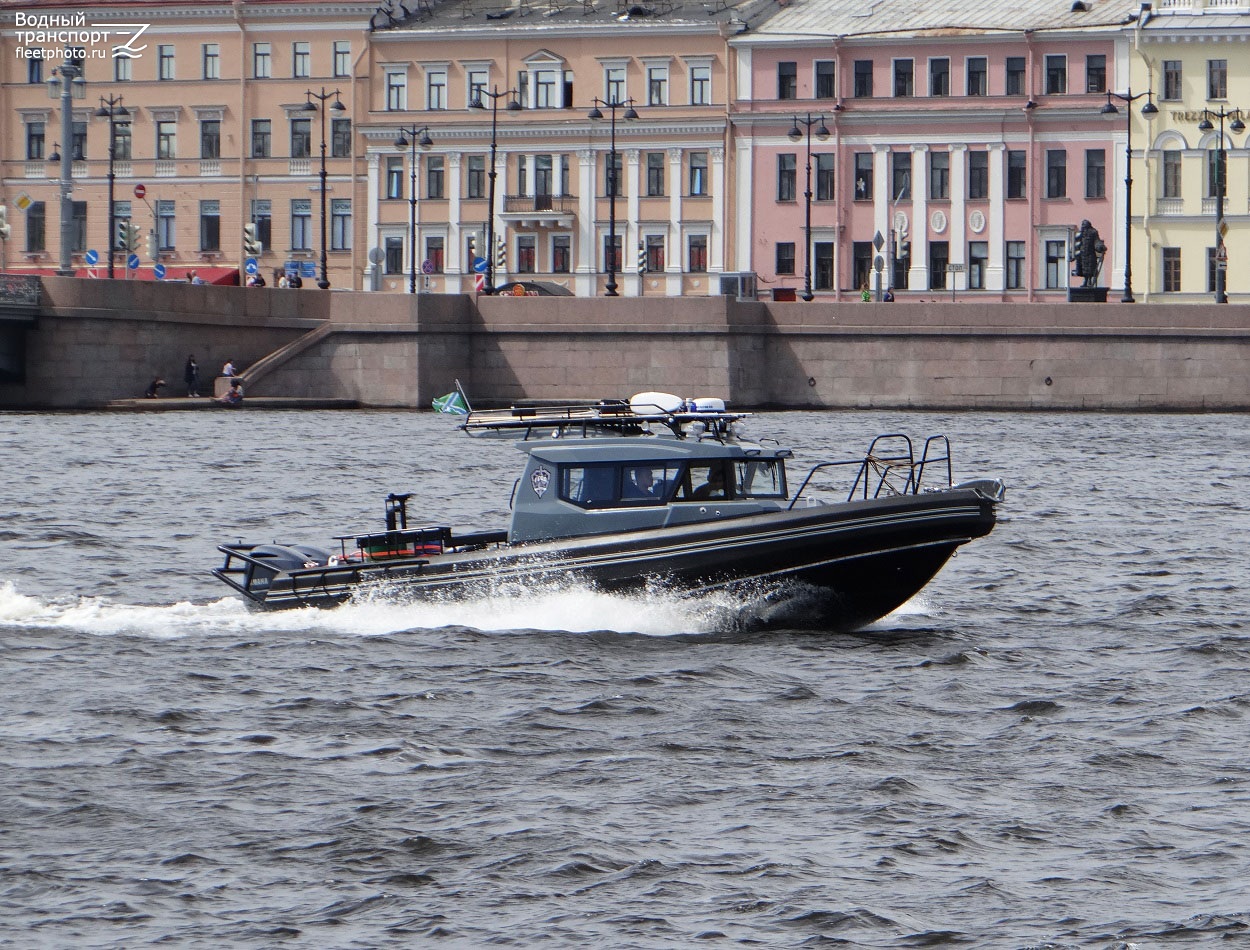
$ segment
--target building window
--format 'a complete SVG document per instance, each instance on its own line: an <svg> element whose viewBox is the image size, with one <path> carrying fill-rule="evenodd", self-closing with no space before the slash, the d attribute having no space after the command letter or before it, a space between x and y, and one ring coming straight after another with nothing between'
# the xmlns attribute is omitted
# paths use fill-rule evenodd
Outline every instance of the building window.
<svg viewBox="0 0 1250 950"><path fill-rule="evenodd" d="M253 44L253 78L260 79L266 79L271 77L271 44L267 42L258 42Z"/></svg>
<svg viewBox="0 0 1250 950"><path fill-rule="evenodd" d="M42 60L38 59L31 59L27 61L27 84L39 84L43 82L43 77Z"/></svg>
<svg viewBox="0 0 1250 950"><path fill-rule="evenodd" d="M815 97L823 99L834 98L836 94L835 73L835 61L815 61Z"/></svg>
<svg viewBox="0 0 1250 950"><path fill-rule="evenodd" d="M831 153L820 153L814 156L816 181L815 198L819 201L833 201L835 196L835 155Z"/></svg>
<svg viewBox="0 0 1250 950"><path fill-rule="evenodd" d="M604 156L604 197L619 197L621 193L622 173L622 156L619 150L614 155L610 154Z"/></svg>
<svg viewBox="0 0 1250 950"><path fill-rule="evenodd" d="M1226 169L1221 168L1220 161L1221 153L1214 148L1207 151L1205 182L1206 188L1205 197L1212 199L1218 199L1221 193L1227 196L1226 179Z"/></svg>
<svg viewBox="0 0 1250 950"><path fill-rule="evenodd" d="M854 241L852 245L852 285L857 289L864 290L870 288L870 283L874 250L870 241Z"/></svg>
<svg viewBox="0 0 1250 950"><path fill-rule="evenodd" d="M691 65L690 70L690 104L695 105L712 105L711 70L710 65Z"/></svg>
<svg viewBox="0 0 1250 950"><path fill-rule="evenodd" d="M971 57L966 62L966 72L967 95L971 97L982 97L988 95L988 63L986 57Z"/></svg>
<svg viewBox="0 0 1250 950"><path fill-rule="evenodd" d="M87 155L87 126L86 122L73 121L72 126L71 155L74 161L84 160Z"/></svg>
<svg viewBox="0 0 1250 950"><path fill-rule="evenodd" d="M792 202L796 200L796 155L792 153L782 153L777 155L777 200L781 202Z"/></svg>
<svg viewBox="0 0 1250 950"><path fill-rule="evenodd" d="M1221 59L1207 60L1208 94L1207 99L1226 99L1228 94L1227 87L1227 60Z"/></svg>
<svg viewBox="0 0 1250 950"><path fill-rule="evenodd" d="M1051 199L1066 198L1066 150L1046 150L1046 172L1047 176L1046 197Z"/></svg>
<svg viewBox="0 0 1250 950"><path fill-rule="evenodd" d="M854 159L855 173L854 196L855 200L871 200L873 196L873 177L874 173L873 162L873 157L871 153L855 153Z"/></svg>
<svg viewBox="0 0 1250 950"><path fill-rule="evenodd" d="M949 192L950 154L945 151L930 151L928 155L929 175L929 197L938 200L948 200L950 196Z"/></svg>
<svg viewBox="0 0 1250 950"><path fill-rule="evenodd" d="M253 119L251 125L251 157L256 158L268 158L271 154L271 119Z"/></svg>
<svg viewBox="0 0 1250 950"><path fill-rule="evenodd" d="M310 61L311 57L309 41L295 41L292 47L292 74L294 78L308 78L311 73Z"/></svg>
<svg viewBox="0 0 1250 950"><path fill-rule="evenodd" d="M466 197L470 199L480 199L486 197L486 183L487 179L486 166L486 157L482 155L472 155L467 157L466 193Z"/></svg>
<svg viewBox="0 0 1250 950"><path fill-rule="evenodd" d="M691 196L704 196L708 194L708 170L707 166L708 158L707 152L689 152L689 192Z"/></svg>
<svg viewBox="0 0 1250 950"><path fill-rule="evenodd" d="M200 124L201 154L201 159L220 159L221 124L220 120L202 120Z"/></svg>
<svg viewBox="0 0 1250 950"><path fill-rule="evenodd" d="M215 251L220 250L220 202L216 200L201 200L199 204L200 212L200 251Z"/></svg>
<svg viewBox="0 0 1250 950"><path fill-rule="evenodd" d="M390 70L385 73L386 111L406 111L406 106L407 77L406 72L398 70Z"/></svg>
<svg viewBox="0 0 1250 950"><path fill-rule="evenodd" d="M1101 54L1097 55L1090 54L1086 58L1086 92L1091 93L1105 93L1107 89L1106 80L1107 76L1106 69L1106 56Z"/></svg>
<svg viewBox="0 0 1250 950"><path fill-rule="evenodd" d="M33 161L43 160L45 148L45 122L28 122L26 126L26 161Z"/></svg>
<svg viewBox="0 0 1250 950"><path fill-rule="evenodd" d="M466 75L467 105L473 109L485 104L487 98L486 94L489 76L487 69L468 69Z"/></svg>
<svg viewBox="0 0 1250 950"><path fill-rule="evenodd" d="M71 232L72 236L72 251L77 252L82 252L86 250L87 217L87 201L73 201L72 208Z"/></svg>
<svg viewBox="0 0 1250 950"><path fill-rule="evenodd" d="M385 199L403 199L404 161L403 157L391 156L386 158L385 189Z"/></svg>
<svg viewBox="0 0 1250 950"><path fill-rule="evenodd" d="M338 77L349 77L351 65L350 58L351 45L350 41L335 41L333 45L333 76Z"/></svg>
<svg viewBox="0 0 1250 950"><path fill-rule="evenodd" d="M988 152L976 151L969 151L968 156L968 198L982 200L988 198L988 187L989 157Z"/></svg>
<svg viewBox="0 0 1250 950"><path fill-rule="evenodd" d="M1067 90L1067 67L1065 55L1046 55L1045 60L1046 82L1046 94L1065 94Z"/></svg>
<svg viewBox="0 0 1250 950"><path fill-rule="evenodd" d="M351 157L352 152L351 119L341 118L331 120L331 156L337 158Z"/></svg>
<svg viewBox="0 0 1250 950"><path fill-rule="evenodd" d="M263 249L271 248L272 244L272 207L270 199L253 199L251 203L252 212L251 219L257 230L257 238Z"/></svg>
<svg viewBox="0 0 1250 950"><path fill-rule="evenodd" d="M127 82L132 80L132 59L118 56L113 59L114 69L114 80L118 82Z"/></svg>
<svg viewBox="0 0 1250 950"><path fill-rule="evenodd" d="M1026 197L1027 171L1027 153L1022 150L1012 150L1007 152L1007 198L1022 198Z"/></svg>
<svg viewBox="0 0 1250 950"><path fill-rule="evenodd" d="M311 199L305 198L303 199L292 199L290 203L291 219L291 250L311 250L312 215L311 206Z"/></svg>
<svg viewBox="0 0 1250 950"><path fill-rule="evenodd" d="M693 273L707 273L707 235L700 234L698 235L689 235L687 245L687 271Z"/></svg>
<svg viewBox="0 0 1250 950"><path fill-rule="evenodd" d="M352 245L352 211L350 198L335 198L330 201L331 226L330 245L330 250L349 250Z"/></svg>
<svg viewBox="0 0 1250 950"><path fill-rule="evenodd" d="M650 197L662 196L665 194L664 187L665 154L660 152L646 153L646 194Z"/></svg>
<svg viewBox="0 0 1250 950"><path fill-rule="evenodd" d="M203 80L215 80L220 79L220 45L215 43L208 43L202 45L203 61Z"/></svg>
<svg viewBox="0 0 1250 950"><path fill-rule="evenodd" d="M833 242L815 241L813 247L813 290L826 291L833 290Z"/></svg>
<svg viewBox="0 0 1250 950"><path fill-rule="evenodd" d="M910 97L914 95L914 61L910 59L900 59L894 61L894 97Z"/></svg>
<svg viewBox="0 0 1250 950"><path fill-rule="evenodd" d="M647 104L653 106L662 106L668 104L668 66L648 66L647 71Z"/></svg>
<svg viewBox="0 0 1250 950"><path fill-rule="evenodd" d="M1165 150L1162 154L1163 173L1162 178L1162 198L1181 198L1181 152L1177 150Z"/></svg>
<svg viewBox="0 0 1250 950"><path fill-rule="evenodd" d="M445 241L443 236L431 236L426 238L425 245L425 255L424 260L429 262L431 273L441 274L445 272Z"/></svg>
<svg viewBox="0 0 1250 950"><path fill-rule="evenodd" d="M176 121L157 121L157 159L168 160L176 158Z"/></svg>
<svg viewBox="0 0 1250 950"><path fill-rule="evenodd" d="M1007 57L1005 63L1005 94L1009 96L1025 96L1025 77L1026 61L1024 57Z"/></svg>
<svg viewBox="0 0 1250 950"><path fill-rule="evenodd" d="M297 118L291 120L290 129L290 158L306 158L311 156L311 118Z"/></svg>
<svg viewBox="0 0 1250 950"><path fill-rule="evenodd" d="M426 163L426 197L430 199L441 199L445 197L444 187L445 173L443 156L428 156Z"/></svg>
<svg viewBox="0 0 1250 950"><path fill-rule="evenodd" d="M158 71L157 78L160 80L173 80L175 77L175 70L174 45L158 45Z"/></svg>
<svg viewBox="0 0 1250 950"><path fill-rule="evenodd" d="M929 96L944 97L950 95L950 61L948 57L929 59Z"/></svg>
<svg viewBox="0 0 1250 950"><path fill-rule="evenodd" d="M46 251L46 207L44 201L34 201L28 208L26 214L26 253L38 253Z"/></svg>
<svg viewBox="0 0 1250 950"><path fill-rule="evenodd" d="M604 235L603 248L604 271L608 271L610 262L613 273L620 273L622 257L621 251L622 243L622 235L618 233L615 237L615 242L611 243L608 235Z"/></svg>
<svg viewBox="0 0 1250 950"><path fill-rule="evenodd" d="M158 200L156 204L157 226L157 242L158 250L165 251L171 251L176 247L175 240L176 231L175 202L171 200Z"/></svg>
<svg viewBox="0 0 1250 950"><path fill-rule="evenodd" d="M873 60L856 60L853 67L853 93L855 98L869 98L873 96Z"/></svg>
<svg viewBox="0 0 1250 950"><path fill-rule="evenodd" d="M573 268L573 239L566 234L557 234L551 237L551 273L556 274L568 274Z"/></svg>
<svg viewBox="0 0 1250 950"><path fill-rule="evenodd" d="M662 273L666 268L665 255L665 240L663 235L646 235L644 249L646 272L651 273Z"/></svg>
<svg viewBox="0 0 1250 950"><path fill-rule="evenodd" d="M626 91L626 71L624 66L609 66L604 69L604 81L605 99L610 103L614 102L619 103L624 102L627 96Z"/></svg>
<svg viewBox="0 0 1250 950"><path fill-rule="evenodd" d="M129 161L132 157L132 127L129 121L115 123L113 147L114 151L114 159L122 161Z"/></svg>
<svg viewBox="0 0 1250 950"><path fill-rule="evenodd" d="M775 272L779 275L791 275L795 273L796 246L795 242L778 242L775 246Z"/></svg>
<svg viewBox="0 0 1250 950"><path fill-rule="evenodd" d="M1162 253L1162 292L1181 292L1181 249L1177 247L1166 247L1161 249Z"/></svg>
<svg viewBox="0 0 1250 950"><path fill-rule="evenodd" d="M1045 289L1058 289L1066 286L1068 258L1066 241L1061 240L1047 240L1045 244Z"/></svg>
<svg viewBox="0 0 1250 950"><path fill-rule="evenodd" d="M1012 290L1025 289L1025 241L1006 241L1006 289Z"/></svg>
<svg viewBox="0 0 1250 950"><path fill-rule="evenodd" d="M1182 75L1182 63L1178 60L1164 60L1163 65L1163 100L1178 101L1183 98Z"/></svg>
<svg viewBox="0 0 1250 950"><path fill-rule="evenodd" d="M985 273L988 262L988 242L980 241L971 241L969 245L968 286L969 290L985 289Z"/></svg>
<svg viewBox="0 0 1250 950"><path fill-rule="evenodd" d="M791 100L797 98L797 62L790 61L778 62L777 71L777 98L781 100Z"/></svg>
<svg viewBox="0 0 1250 950"><path fill-rule="evenodd" d="M912 161L912 155L910 151L896 151L890 153L892 197L896 199L908 197L910 193L910 184Z"/></svg>
<svg viewBox="0 0 1250 950"><path fill-rule="evenodd" d="M384 273L389 274L404 274L404 267L403 261L404 255L404 245L402 237L394 236L389 236L385 239L384 252Z"/></svg>
<svg viewBox="0 0 1250 950"><path fill-rule="evenodd" d="M1106 198L1106 163L1105 150L1101 149L1087 149L1085 155L1085 182L1086 198Z"/></svg>
<svg viewBox="0 0 1250 950"><path fill-rule="evenodd" d="M447 93L447 74L446 69L426 69L426 108L430 110L444 110L448 108Z"/></svg>

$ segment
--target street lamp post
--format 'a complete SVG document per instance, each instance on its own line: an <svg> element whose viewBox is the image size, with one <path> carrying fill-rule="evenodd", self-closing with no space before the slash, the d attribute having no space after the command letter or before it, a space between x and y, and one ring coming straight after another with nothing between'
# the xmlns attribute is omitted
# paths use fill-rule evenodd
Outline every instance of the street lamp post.
<svg viewBox="0 0 1250 950"><path fill-rule="evenodd" d="M61 105L61 137L64 145L59 156L60 222L60 247L58 275L71 277L74 273L72 262L73 234L73 171L72 164L75 158L73 144L73 98L85 98L85 83L80 66L67 61L55 70L47 82L50 98L59 98Z"/></svg>
<svg viewBox="0 0 1250 950"><path fill-rule="evenodd" d="M1135 299L1132 292L1131 257L1132 176L1131 172L1132 156L1131 135L1132 117L1130 105L1143 96L1147 97L1147 102L1140 110L1143 117L1148 119L1158 113L1158 109L1153 103L1151 90L1133 94L1130 87L1124 94L1107 92L1107 102L1100 111L1103 115L1114 115L1119 111L1112 101L1113 97L1125 104L1126 126L1126 158L1124 231L1125 242L1124 288L1121 303L1134 303Z"/></svg>
<svg viewBox="0 0 1250 950"><path fill-rule="evenodd" d="M131 114L122 103L122 96L100 97L100 106L93 115L109 119L108 166L108 279L114 279L114 253L116 242L116 230L115 197L114 193L115 175L116 120L120 117L127 117Z"/></svg>
<svg viewBox="0 0 1250 950"><path fill-rule="evenodd" d="M498 90L496 85L491 90L479 89L470 107L481 109L486 108L481 96L489 97L491 101L491 138L488 174L488 197L486 245L482 252L487 262L485 294L494 294L495 284L495 264L496 256L495 219L497 143L497 122L498 102L501 98L508 97L506 111L520 111L522 106L518 98L519 93L516 89Z"/></svg>
<svg viewBox="0 0 1250 950"><path fill-rule="evenodd" d="M615 139L617 109L623 109L622 118L626 120L636 120L639 116L634 107L634 99L605 101L596 97L593 101L593 106L587 117L593 121L602 120L604 116L599 106L610 110L610 148L606 180L609 195L609 222L608 247L606 255L607 281L605 285L605 296L618 297L616 277L617 268L616 251L616 199L618 190L617 167L617 156Z"/></svg>
<svg viewBox="0 0 1250 950"><path fill-rule="evenodd" d="M798 142L805 134L799 129L800 124L806 127L806 175L805 198L805 251L804 284L801 299L809 303L813 298L811 271L811 251L812 247L811 230L812 186L812 130L814 125L819 124L815 134L822 141L827 139L830 133L824 122L823 115L813 116L809 112L805 118L793 117L793 125L787 136L791 141Z"/></svg>
<svg viewBox="0 0 1250 950"><path fill-rule="evenodd" d="M1198 125L1199 132L1210 133L1215 127L1210 118L1215 117L1219 118L1219 136L1216 147L1215 188L1215 215L1216 219L1215 302L1222 305L1228 303L1226 291L1227 258L1224 243L1224 209L1226 190L1226 154L1224 138L1224 120L1230 117L1229 131L1238 135L1247 128L1241 118L1241 109L1227 111L1221 106L1219 110L1203 109L1203 120Z"/></svg>
<svg viewBox="0 0 1250 950"><path fill-rule="evenodd" d="M323 86L320 93L306 90L306 103L303 111L320 112L320 235L321 239L319 288L324 290L330 287L327 269L327 189L325 103L333 97L334 101L329 107L330 111L341 112L347 108L341 103L339 89L329 93ZM317 99L321 104L320 108L312 102Z"/></svg>
<svg viewBox="0 0 1250 950"><path fill-rule="evenodd" d="M417 147L427 148L433 145L428 126L420 128L400 126L399 135L393 144L399 151L410 147L410 193L409 197L410 211L410 261L409 294L416 294L417 268L417 224L416 219L417 197L417 174L416 169Z"/></svg>

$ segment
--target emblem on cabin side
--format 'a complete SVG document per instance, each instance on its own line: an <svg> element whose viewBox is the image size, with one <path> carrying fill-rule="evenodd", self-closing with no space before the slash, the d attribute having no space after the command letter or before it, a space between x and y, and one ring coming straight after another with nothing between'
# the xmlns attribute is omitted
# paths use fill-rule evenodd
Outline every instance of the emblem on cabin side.
<svg viewBox="0 0 1250 950"><path fill-rule="evenodd" d="M550 472L540 466L532 472L531 483L534 493L541 498L548 489L550 481Z"/></svg>

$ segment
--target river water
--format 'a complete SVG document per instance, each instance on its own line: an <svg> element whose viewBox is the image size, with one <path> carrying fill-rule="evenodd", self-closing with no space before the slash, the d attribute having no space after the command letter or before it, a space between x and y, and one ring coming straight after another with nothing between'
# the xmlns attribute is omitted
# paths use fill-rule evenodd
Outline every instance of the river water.
<svg viewBox="0 0 1250 950"><path fill-rule="evenodd" d="M0 947L718 947L1189 947L1250 941L1250 777L1245 740L1250 709L1250 640L1244 579L1250 556L1250 417L1222 415L787 413L754 416L752 433L778 436L805 460L854 454L878 431L947 432L955 447L956 478L997 474L1011 486L995 533L963 549L920 598L861 634L738 631L731 603L612 597L581 589L492 591L477 602L412 605L380 599L327 611L252 614L209 575L218 540L325 540L379 522L388 490L430 500L419 520L502 527L520 456L510 444L466 439L446 417L408 413L243 412L0 415Z"/></svg>

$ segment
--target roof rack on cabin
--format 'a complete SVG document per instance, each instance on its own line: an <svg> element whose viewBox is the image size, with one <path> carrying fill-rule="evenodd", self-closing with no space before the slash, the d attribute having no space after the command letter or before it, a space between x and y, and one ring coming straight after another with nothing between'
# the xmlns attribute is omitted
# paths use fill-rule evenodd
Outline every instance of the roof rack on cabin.
<svg viewBox="0 0 1250 950"><path fill-rule="evenodd" d="M734 437L733 424L748 417L750 413L726 411L722 400L711 398L689 400L658 393L643 393L628 400L603 400L593 403L557 406L513 407L508 409L471 411L460 427L469 434L490 434L520 438L619 435L649 435L652 425L664 426L677 438L710 438L723 441Z"/></svg>

